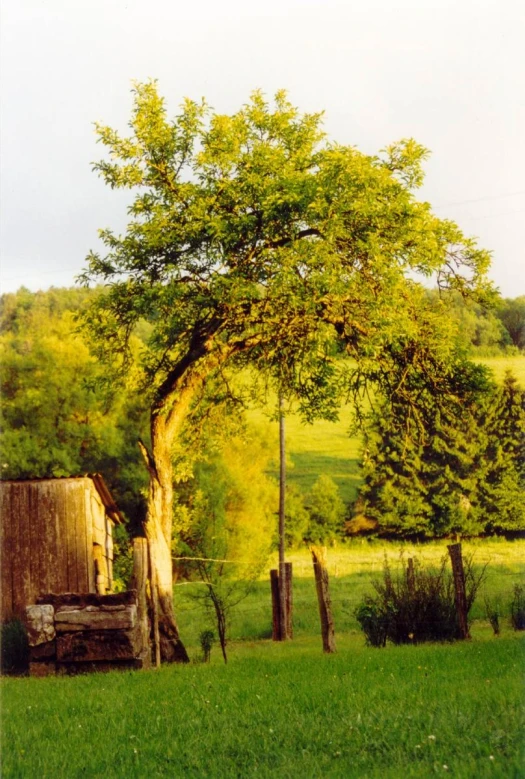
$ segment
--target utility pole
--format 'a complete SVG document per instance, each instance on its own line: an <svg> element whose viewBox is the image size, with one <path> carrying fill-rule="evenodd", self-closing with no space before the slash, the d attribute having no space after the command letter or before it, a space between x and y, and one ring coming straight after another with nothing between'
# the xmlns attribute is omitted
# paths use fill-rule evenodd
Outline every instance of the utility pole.
<svg viewBox="0 0 525 779"><path fill-rule="evenodd" d="M279 613L280 639L285 641L288 637L288 621L286 569L285 562L285 490L286 486L285 439L284 399L281 393L279 395L279 434L280 456L280 480L279 503L279 602L280 606Z"/></svg>

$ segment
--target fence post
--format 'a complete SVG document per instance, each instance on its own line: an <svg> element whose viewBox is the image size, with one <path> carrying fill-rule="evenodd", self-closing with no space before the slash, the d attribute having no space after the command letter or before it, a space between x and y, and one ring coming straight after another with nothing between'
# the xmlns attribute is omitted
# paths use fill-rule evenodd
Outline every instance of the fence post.
<svg viewBox="0 0 525 779"><path fill-rule="evenodd" d="M286 613L286 631L288 640L293 638L293 578L292 563L288 561L285 565L285 591Z"/></svg>
<svg viewBox="0 0 525 779"><path fill-rule="evenodd" d="M335 642L335 634L334 625L331 607L331 600L329 590L329 583L328 572L326 566L326 547L313 547L312 545L311 549L316 585L320 616L323 647L324 653L333 653L336 651Z"/></svg>
<svg viewBox="0 0 525 779"><path fill-rule="evenodd" d="M452 565L455 594L455 604L458 622L459 638L464 639L470 638L468 626L468 615L466 591L465 577L461 549L461 542L447 546Z"/></svg>
<svg viewBox="0 0 525 779"><path fill-rule="evenodd" d="M281 636L280 623L280 601L279 582L278 569L271 569L270 572L271 596L272 600L272 640L279 641Z"/></svg>
<svg viewBox="0 0 525 779"><path fill-rule="evenodd" d="M137 615L142 647L140 656L143 662L143 667L151 667L150 624L147 597L147 583L149 574L148 551L148 543L146 538L140 537L133 538L133 571L131 583L131 588L137 591Z"/></svg>

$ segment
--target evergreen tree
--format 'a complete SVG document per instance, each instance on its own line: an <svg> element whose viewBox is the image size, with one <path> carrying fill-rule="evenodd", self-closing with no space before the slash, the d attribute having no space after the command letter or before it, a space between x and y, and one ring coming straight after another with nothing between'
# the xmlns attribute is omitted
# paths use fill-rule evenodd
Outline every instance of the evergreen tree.
<svg viewBox="0 0 525 779"><path fill-rule="evenodd" d="M507 370L502 388L498 391L487 413L486 426L488 441L484 454L484 473L480 485L480 501L484 514L486 531L491 532L525 530L525 392L521 390L516 378Z"/></svg>
<svg viewBox="0 0 525 779"><path fill-rule="evenodd" d="M471 392L465 397L463 405L451 405L447 408L438 408L429 397L423 436L410 422L402 419L400 409L382 404L373 414L372 423L365 436L365 453L362 466L364 483L359 496L359 514L376 521L380 532L431 537L459 534L475 535L483 530L484 521L480 498L480 481L483 475L483 456L487 443L487 431L481 423L482 410L485 398L493 392L484 370L466 363L464 370L471 373Z"/></svg>

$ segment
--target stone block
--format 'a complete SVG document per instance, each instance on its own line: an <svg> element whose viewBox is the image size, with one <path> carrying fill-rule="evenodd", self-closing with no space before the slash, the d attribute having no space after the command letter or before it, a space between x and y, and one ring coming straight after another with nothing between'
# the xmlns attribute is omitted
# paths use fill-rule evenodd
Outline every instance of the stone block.
<svg viewBox="0 0 525 779"><path fill-rule="evenodd" d="M117 606L129 606L135 604L137 599L137 594L136 590L129 590L121 593L100 594L94 593L65 593L57 594L51 593L42 595L37 598L37 604L50 604L54 606L55 610L80 609L90 606L104 607Z"/></svg>
<svg viewBox="0 0 525 779"><path fill-rule="evenodd" d="M129 630L135 628L137 621L137 608L135 604L116 611L110 611L98 609L73 609L60 611L55 614L55 630L59 633L78 631Z"/></svg>
<svg viewBox="0 0 525 779"><path fill-rule="evenodd" d="M31 605L26 607L25 614L25 624L27 632L29 646L36 646L51 641L55 638L54 615L54 606L47 604L42 605Z"/></svg>
<svg viewBox="0 0 525 779"><path fill-rule="evenodd" d="M132 660L138 657L142 649L139 629L134 630L80 631L62 634L57 638L57 660L62 663L69 662L91 662L125 660Z"/></svg>

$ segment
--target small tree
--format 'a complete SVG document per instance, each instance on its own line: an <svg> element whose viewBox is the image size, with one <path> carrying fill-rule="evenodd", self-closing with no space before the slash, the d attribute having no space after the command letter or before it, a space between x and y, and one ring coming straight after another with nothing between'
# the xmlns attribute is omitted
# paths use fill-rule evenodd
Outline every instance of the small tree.
<svg viewBox="0 0 525 779"><path fill-rule="evenodd" d="M186 530L182 533L185 568L189 576L195 576L204 586L197 591L194 597L203 603L215 621L224 661L227 662L227 643L229 623L232 611L252 590L270 554L274 516L275 485L264 474L271 452L260 434L253 432L247 439L240 435L229 437L220 450L208 450L204 460L195 465L193 478L186 485L187 494L177 510L186 512Z"/></svg>

